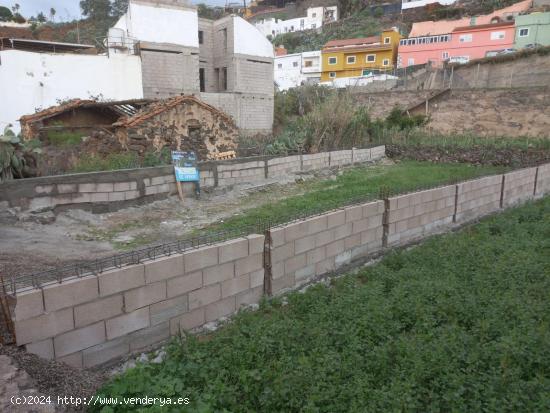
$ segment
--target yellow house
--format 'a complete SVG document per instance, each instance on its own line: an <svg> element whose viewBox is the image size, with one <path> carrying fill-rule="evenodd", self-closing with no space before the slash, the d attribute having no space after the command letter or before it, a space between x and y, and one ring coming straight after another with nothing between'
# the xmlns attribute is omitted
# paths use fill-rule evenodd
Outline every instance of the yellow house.
<svg viewBox="0 0 550 413"><path fill-rule="evenodd" d="M399 42L402 37L395 27L391 29L383 31L380 35L366 38L361 38L329 41L322 49L322 65L321 82L329 81L338 78L366 76L375 72L389 71L396 67L397 59L397 53Z"/></svg>

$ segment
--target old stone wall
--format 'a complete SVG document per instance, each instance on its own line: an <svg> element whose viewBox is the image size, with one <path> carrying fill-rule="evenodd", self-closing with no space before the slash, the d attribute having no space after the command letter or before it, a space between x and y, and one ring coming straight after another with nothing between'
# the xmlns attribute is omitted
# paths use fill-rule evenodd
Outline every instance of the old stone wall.
<svg viewBox="0 0 550 413"><path fill-rule="evenodd" d="M177 193L173 168L172 166L159 167L43 177L10 181L0 184L0 208L15 207L32 211L56 208L88 208L95 212L103 212L116 209L133 204L149 202ZM264 157L244 158L227 161L211 161L199 163L201 187L224 187L240 183L259 183L273 177L282 176L297 172L378 160L385 156L385 146L364 149L355 149L351 151L338 151L309 155L297 155L286 157ZM192 183L184 185L184 190L193 195ZM331 162L333 156L335 161Z"/></svg>
<svg viewBox="0 0 550 413"><path fill-rule="evenodd" d="M13 294L15 301L14 320L17 344L44 358L56 359L77 367L92 367L157 344L182 331L189 331L233 314L244 305L258 303L263 295L276 295L292 289L353 262L379 253L389 247L406 245L437 232L442 232L489 212L498 211L519 202L550 194L550 163L542 166L398 196L346 207L269 229L265 235L255 235L159 257L152 257L133 264L100 271L96 274L83 274L18 290ZM498 194L499 206L494 195Z"/></svg>

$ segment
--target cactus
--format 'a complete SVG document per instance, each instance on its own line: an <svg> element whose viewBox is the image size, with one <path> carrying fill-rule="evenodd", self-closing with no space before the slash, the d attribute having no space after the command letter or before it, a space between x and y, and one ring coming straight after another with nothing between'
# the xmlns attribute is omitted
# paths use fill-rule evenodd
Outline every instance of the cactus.
<svg viewBox="0 0 550 413"><path fill-rule="evenodd" d="M16 178L21 178L34 175L27 164L27 158L34 159L32 155L28 153L24 153L24 149L21 144L20 138L16 136L10 128L11 125L8 125L0 136L0 183Z"/></svg>

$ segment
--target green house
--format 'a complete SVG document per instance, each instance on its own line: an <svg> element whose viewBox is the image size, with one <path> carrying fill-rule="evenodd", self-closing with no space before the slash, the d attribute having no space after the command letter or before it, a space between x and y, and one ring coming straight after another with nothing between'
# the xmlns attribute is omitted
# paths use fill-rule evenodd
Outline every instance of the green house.
<svg viewBox="0 0 550 413"><path fill-rule="evenodd" d="M515 42L515 48L520 49L532 44L536 44L544 46L550 45L550 12L546 12L542 13L534 13L526 15L520 15L515 18L516 31Z"/></svg>

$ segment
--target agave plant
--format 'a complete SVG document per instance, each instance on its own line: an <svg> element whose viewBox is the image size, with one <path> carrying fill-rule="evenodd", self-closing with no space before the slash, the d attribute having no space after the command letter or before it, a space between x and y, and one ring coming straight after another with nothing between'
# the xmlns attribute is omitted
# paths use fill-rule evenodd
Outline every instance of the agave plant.
<svg viewBox="0 0 550 413"><path fill-rule="evenodd" d="M26 156L21 151L17 150L20 145L20 138L16 136L10 128L9 124L4 130L2 135L0 135L0 183L16 178L22 178L25 176L28 169Z"/></svg>

